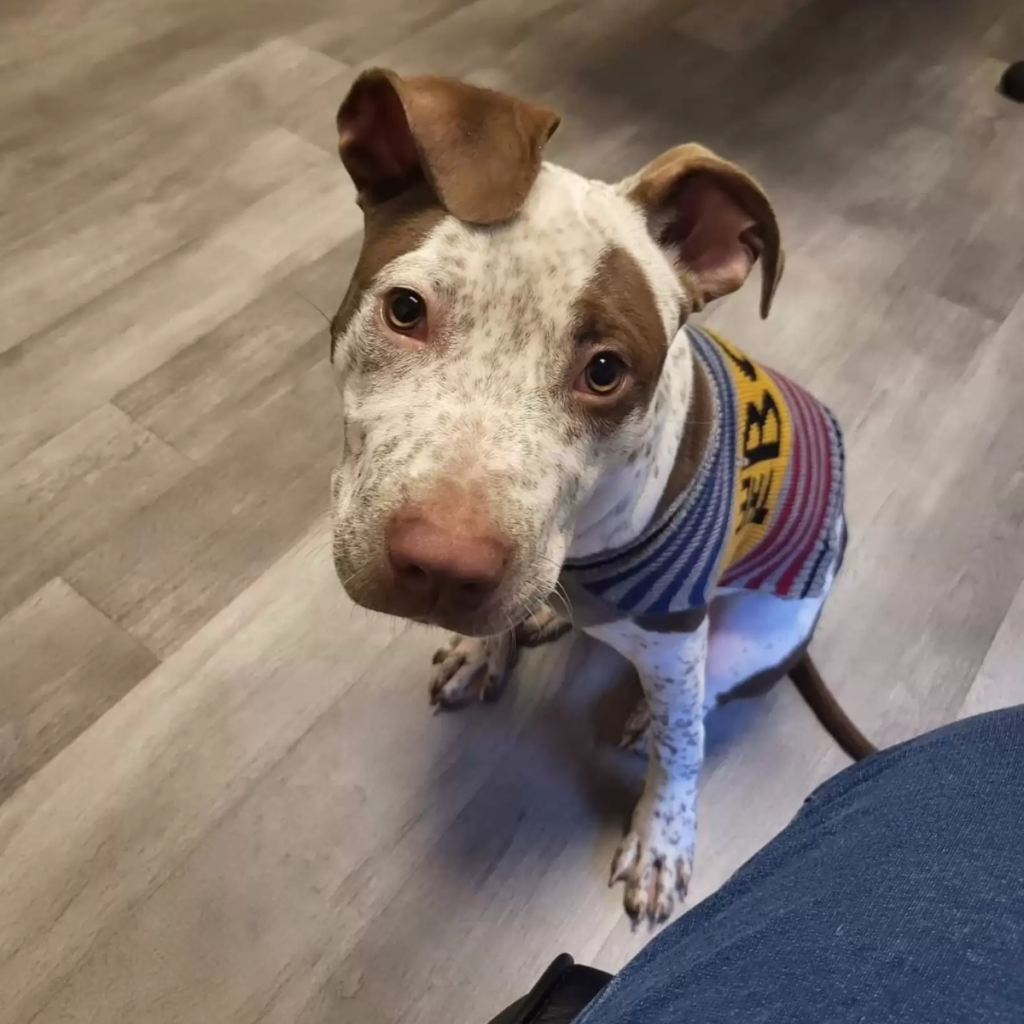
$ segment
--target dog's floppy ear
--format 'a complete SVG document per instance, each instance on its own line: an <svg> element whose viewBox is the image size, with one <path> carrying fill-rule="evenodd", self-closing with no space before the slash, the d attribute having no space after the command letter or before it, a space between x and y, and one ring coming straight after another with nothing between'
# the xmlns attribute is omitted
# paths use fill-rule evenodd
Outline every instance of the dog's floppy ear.
<svg viewBox="0 0 1024 1024"><path fill-rule="evenodd" d="M760 315L767 318L783 269L784 260L778 224L772 206L759 184L743 170L699 145L691 144L672 148L618 187L644 210L654 238L675 255L697 310L706 302L739 289L756 263L760 259L762 280Z"/></svg>
<svg viewBox="0 0 1024 1024"><path fill-rule="evenodd" d="M337 114L340 156L358 191L361 205L384 202L424 179L450 214L472 224L493 224L510 218L521 208L541 166L541 150L559 124L559 116L547 107L527 103L506 95L450 79L427 76L403 78L385 69L370 69L359 75Z"/></svg>

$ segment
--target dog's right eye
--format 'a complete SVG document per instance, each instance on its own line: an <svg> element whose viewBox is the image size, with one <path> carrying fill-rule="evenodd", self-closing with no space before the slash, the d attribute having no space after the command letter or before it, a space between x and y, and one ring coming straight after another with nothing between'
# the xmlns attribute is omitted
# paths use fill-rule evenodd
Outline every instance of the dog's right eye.
<svg viewBox="0 0 1024 1024"><path fill-rule="evenodd" d="M601 351L591 358L583 373L583 383L587 391L599 397L607 397L618 391L626 378L626 364L615 352Z"/></svg>
<svg viewBox="0 0 1024 1024"><path fill-rule="evenodd" d="M384 303L384 316L389 327L398 333L410 334L422 325L426 317L426 303L422 296L409 288L394 288L386 295Z"/></svg>

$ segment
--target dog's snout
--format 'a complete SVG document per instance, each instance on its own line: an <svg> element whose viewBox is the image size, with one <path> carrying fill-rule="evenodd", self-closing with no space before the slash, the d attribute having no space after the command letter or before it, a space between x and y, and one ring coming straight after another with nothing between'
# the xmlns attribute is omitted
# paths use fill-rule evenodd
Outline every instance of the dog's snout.
<svg viewBox="0 0 1024 1024"><path fill-rule="evenodd" d="M396 587L429 610L440 604L468 609L491 596L503 582L510 559L510 547L493 532L471 529L462 523L415 516L398 519L392 528L388 543L388 556Z"/></svg>

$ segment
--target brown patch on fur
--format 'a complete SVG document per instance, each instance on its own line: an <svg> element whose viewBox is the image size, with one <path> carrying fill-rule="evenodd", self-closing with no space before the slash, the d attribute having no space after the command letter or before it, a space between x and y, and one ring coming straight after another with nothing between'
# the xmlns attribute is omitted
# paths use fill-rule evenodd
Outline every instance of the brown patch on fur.
<svg viewBox="0 0 1024 1024"><path fill-rule="evenodd" d="M363 244L349 287L339 308L332 321L332 357L334 348L334 341L344 333L359 307L364 293L370 288L375 277L384 267L397 258L419 247L432 230L447 214L427 186L423 183L386 202L366 209Z"/></svg>
<svg viewBox="0 0 1024 1024"><path fill-rule="evenodd" d="M600 347L607 341L609 351L620 351L630 366L633 383L624 389L620 398L588 407L586 415L604 425L615 426L637 408L647 404L653 395L668 350L668 340L652 289L645 274L632 255L621 247L612 246L603 253L586 287L575 302L573 315L578 342Z"/></svg>
<svg viewBox="0 0 1024 1024"><path fill-rule="evenodd" d="M654 519L660 517L678 496L686 490L700 466L711 431L714 408L711 386L701 363L694 358L693 389L690 404L676 459L671 470L663 493L655 510Z"/></svg>
<svg viewBox="0 0 1024 1024"><path fill-rule="evenodd" d="M337 117L340 156L359 192L364 209L391 199L424 180L447 211L466 223L491 224L510 219L521 208L541 166L541 150L559 124L559 115L549 108L452 79L430 76L403 78L389 70L375 68L360 74L340 108Z"/></svg>
<svg viewBox="0 0 1024 1024"><path fill-rule="evenodd" d="M627 194L646 212L664 242L679 252L683 266L682 281L692 293L698 310L705 301L737 288L742 278L732 286L708 291L694 287L698 278L688 261L701 257L724 266L743 258L751 265L759 259L762 265L761 317L767 317L785 265L779 226L771 204L759 183L740 167L693 143L668 150L645 167L636 177ZM734 215L740 211L748 219L746 229ZM703 223L701 212L706 205L708 223ZM735 227L740 232L734 236L730 234Z"/></svg>

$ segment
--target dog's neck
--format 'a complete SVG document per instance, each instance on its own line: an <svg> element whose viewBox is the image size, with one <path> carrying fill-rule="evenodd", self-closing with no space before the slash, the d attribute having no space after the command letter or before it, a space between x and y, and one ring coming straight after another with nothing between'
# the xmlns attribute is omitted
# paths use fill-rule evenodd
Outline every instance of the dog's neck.
<svg viewBox="0 0 1024 1024"><path fill-rule="evenodd" d="M576 525L567 558L577 559L620 548L633 542L649 524L662 504L662 499L677 462L693 399L695 366L692 349L685 336L677 336L670 348L643 431L632 451L602 474L596 485L577 513Z"/></svg>

